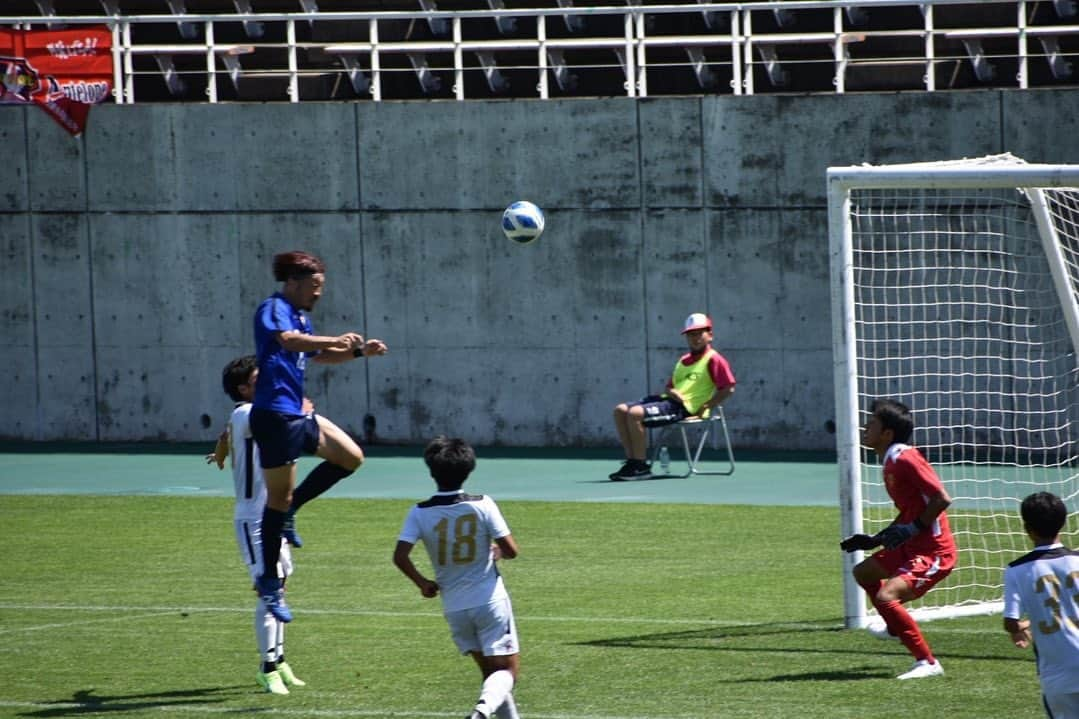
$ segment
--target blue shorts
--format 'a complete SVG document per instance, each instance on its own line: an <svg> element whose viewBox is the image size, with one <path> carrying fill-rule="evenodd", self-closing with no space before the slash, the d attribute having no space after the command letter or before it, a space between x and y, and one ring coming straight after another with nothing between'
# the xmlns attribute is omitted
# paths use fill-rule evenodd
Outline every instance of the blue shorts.
<svg viewBox="0 0 1079 719"><path fill-rule="evenodd" d="M689 414L681 402L673 398L656 395L651 395L641 399L640 401L628 404L629 407L639 406L644 409L644 415L641 423L646 427L657 427L672 424L686 418Z"/></svg>
<svg viewBox="0 0 1079 719"><path fill-rule="evenodd" d="M320 435L319 427L314 414L306 415L294 415L253 408L250 414L250 430L258 446L260 457L260 465L264 470L294 463L303 453L314 454L318 447Z"/></svg>

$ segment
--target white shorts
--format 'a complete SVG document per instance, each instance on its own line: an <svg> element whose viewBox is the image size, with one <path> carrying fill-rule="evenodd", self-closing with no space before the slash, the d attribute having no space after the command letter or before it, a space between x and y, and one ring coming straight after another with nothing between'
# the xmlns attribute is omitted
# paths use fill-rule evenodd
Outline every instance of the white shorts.
<svg viewBox="0 0 1079 719"><path fill-rule="evenodd" d="M253 582L262 574L261 520L242 520L238 519L234 521L237 542L242 559L247 566ZM291 557L290 545L282 538L278 569L278 578L286 578L293 573L293 565Z"/></svg>
<svg viewBox="0 0 1079 719"><path fill-rule="evenodd" d="M449 625L452 638L459 651L463 654L478 652L485 656L507 656L519 653L519 646L511 603L508 597L482 606L446 613L445 617Z"/></svg>
<svg viewBox="0 0 1079 719"><path fill-rule="evenodd" d="M1074 717L1079 717L1079 692L1074 692L1063 694L1043 694L1043 698L1045 702L1049 717L1053 719L1066 719Z"/></svg>

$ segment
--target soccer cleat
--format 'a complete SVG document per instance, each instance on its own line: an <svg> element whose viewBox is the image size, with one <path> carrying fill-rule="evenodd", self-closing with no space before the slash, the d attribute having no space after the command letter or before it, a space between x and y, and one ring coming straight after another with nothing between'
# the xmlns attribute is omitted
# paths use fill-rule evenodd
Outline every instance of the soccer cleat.
<svg viewBox="0 0 1079 719"><path fill-rule="evenodd" d="M899 680L915 679L943 675L943 669L939 662L931 662L926 659L916 661L910 670L898 676Z"/></svg>
<svg viewBox="0 0 1079 719"><path fill-rule="evenodd" d="M285 623L291 622L293 617L291 612L285 601L281 579L263 576L256 581L256 586L260 599L265 605L268 611L278 620Z"/></svg>
<svg viewBox="0 0 1079 719"><path fill-rule="evenodd" d="M290 693L283 680L280 672L276 670L267 673L259 672L256 676L258 684L268 693L282 695L286 695Z"/></svg>
<svg viewBox="0 0 1079 719"><path fill-rule="evenodd" d="M277 665L277 671L286 686L306 686L306 682L298 678L293 672L290 666L285 662L279 662Z"/></svg>
<svg viewBox="0 0 1079 719"><path fill-rule="evenodd" d="M893 634L891 634L887 626L881 622L873 622L866 627L866 631L874 637L881 640L892 640L899 641L899 637Z"/></svg>
<svg viewBox="0 0 1079 719"><path fill-rule="evenodd" d="M290 510L287 514L281 529L281 536L290 544L297 549L303 547L303 542L296 530L295 523L295 510Z"/></svg>
<svg viewBox="0 0 1079 719"><path fill-rule="evenodd" d="M650 479L652 475L648 464L639 460L627 460L619 470L609 476L611 481L622 481L640 479Z"/></svg>
<svg viewBox="0 0 1079 719"><path fill-rule="evenodd" d="M490 714L486 712L486 703L482 700L476 704L474 709L466 719L490 719Z"/></svg>

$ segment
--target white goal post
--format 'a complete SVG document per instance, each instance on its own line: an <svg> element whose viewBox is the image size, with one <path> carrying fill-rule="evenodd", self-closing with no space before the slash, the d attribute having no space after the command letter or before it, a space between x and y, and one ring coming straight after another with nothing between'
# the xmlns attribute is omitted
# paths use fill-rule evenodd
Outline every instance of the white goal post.
<svg viewBox="0 0 1079 719"><path fill-rule="evenodd" d="M841 535L876 532L895 519L896 511L884 489L878 459L860 445L859 436L873 398L889 397L910 405L916 422L913 440L937 470L954 503L947 511L960 553L954 573L910 607L919 619L1000 612L1004 566L1032 548L1017 515L1020 501L1029 493L1048 490L1062 497L1073 514L1079 506L1079 388L1079 166L1029 164L1008 154L968 160L885 166L832 167L827 172L830 246L837 445L840 476ZM844 555L844 603L846 627L866 627L875 616L850 571L863 554ZM1079 537L1074 516L1066 540Z"/></svg>

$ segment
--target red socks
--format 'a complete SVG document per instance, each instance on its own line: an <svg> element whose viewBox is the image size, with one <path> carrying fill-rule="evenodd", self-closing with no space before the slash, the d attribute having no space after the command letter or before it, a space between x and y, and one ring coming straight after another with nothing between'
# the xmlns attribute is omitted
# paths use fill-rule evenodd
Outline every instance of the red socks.
<svg viewBox="0 0 1079 719"><path fill-rule="evenodd" d="M874 600L873 603L892 634L896 635L917 661L927 659L935 663L935 659L916 622L910 614L899 601L881 602Z"/></svg>

